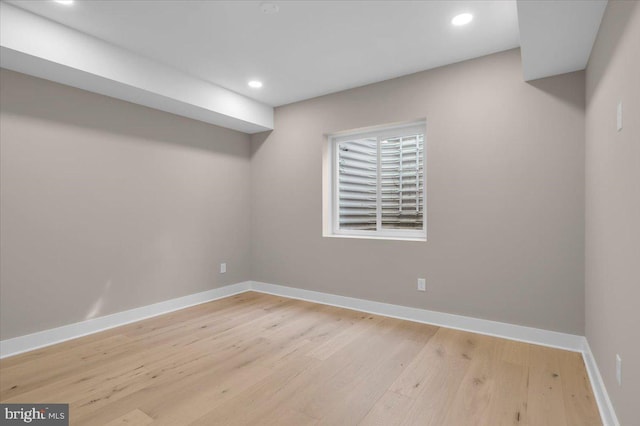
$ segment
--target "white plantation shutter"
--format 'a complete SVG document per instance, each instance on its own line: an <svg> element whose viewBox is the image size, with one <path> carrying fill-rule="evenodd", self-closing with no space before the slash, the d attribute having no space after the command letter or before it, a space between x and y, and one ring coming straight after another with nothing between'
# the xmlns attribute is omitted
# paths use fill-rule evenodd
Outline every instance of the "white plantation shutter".
<svg viewBox="0 0 640 426"><path fill-rule="evenodd" d="M339 208L339 229L364 230L376 230L377 222L377 138L342 142L338 144Z"/></svg>
<svg viewBox="0 0 640 426"><path fill-rule="evenodd" d="M423 225L423 145L424 135L413 135L412 136L383 140L380 145L381 167L381 176L382 228L393 229L422 229Z"/></svg>
<svg viewBox="0 0 640 426"><path fill-rule="evenodd" d="M373 130L332 138L334 157L334 231L341 234L382 236L387 237L399 236L424 238L425 229L424 186L424 123Z"/></svg>

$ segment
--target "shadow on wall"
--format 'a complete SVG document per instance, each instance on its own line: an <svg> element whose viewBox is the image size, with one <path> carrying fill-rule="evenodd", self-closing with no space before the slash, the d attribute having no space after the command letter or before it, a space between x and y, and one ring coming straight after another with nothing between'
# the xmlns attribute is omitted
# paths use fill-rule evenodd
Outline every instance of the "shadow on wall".
<svg viewBox="0 0 640 426"><path fill-rule="evenodd" d="M103 133L120 135L134 139L172 144L194 149L210 151L222 155L248 157L249 136L242 133L120 100L11 71L2 69L0 75L0 110L5 114L31 117L73 127L85 128ZM247 143L238 143L240 139L244 139Z"/></svg>
<svg viewBox="0 0 640 426"><path fill-rule="evenodd" d="M251 136L251 157L253 157L271 134L273 130L257 133Z"/></svg>
<svg viewBox="0 0 640 426"><path fill-rule="evenodd" d="M587 87L587 98L597 91L602 79L602 76L606 69L612 58L620 47L620 40L628 29L628 24L629 20L634 14L634 8L640 8L640 1L630 1L622 3L629 8L628 13L619 14L615 27L609 27L609 31L606 38L599 38L598 43L602 41L602 45L599 50L600 59L597 64L589 61L588 65L590 80L596 83L591 87ZM607 7L605 14L610 10Z"/></svg>
<svg viewBox="0 0 640 426"><path fill-rule="evenodd" d="M584 91L577 92L571 89L573 86L565 83L565 78L574 78L574 74L580 73L582 76L584 85L585 71L579 71L561 75L548 77L526 82L526 83L535 88L542 91L558 100L582 111L585 111L586 100Z"/></svg>

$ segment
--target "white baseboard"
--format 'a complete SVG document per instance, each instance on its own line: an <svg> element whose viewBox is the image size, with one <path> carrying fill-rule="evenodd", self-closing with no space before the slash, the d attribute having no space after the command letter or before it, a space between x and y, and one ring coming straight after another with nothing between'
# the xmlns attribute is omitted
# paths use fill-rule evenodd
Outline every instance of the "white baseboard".
<svg viewBox="0 0 640 426"><path fill-rule="evenodd" d="M379 315L477 333L579 352L584 352L585 338L581 336L534 328L475 318L343 296L254 281L246 281L238 283L109 315L9 339L0 341L0 358L3 358L127 324L221 298L252 290L258 292L270 294L371 313Z"/></svg>
<svg viewBox="0 0 640 426"><path fill-rule="evenodd" d="M557 348L578 352L582 352L584 337L576 335L499 322L434 311L360 299L260 282L251 281L251 289L255 291L361 311L379 315L466 331Z"/></svg>
<svg viewBox="0 0 640 426"><path fill-rule="evenodd" d="M253 291L355 310L390 317L482 334L582 353L602 419L605 426L620 426L596 363L586 338L582 336L505 323L367 300L254 281L247 281L206 291L85 321L10 339L0 341L0 358L4 358L123 325L248 291Z"/></svg>
<svg viewBox="0 0 640 426"><path fill-rule="evenodd" d="M177 298L89 320L0 341L0 359L87 335L185 308L248 291L251 285L249 281L243 282Z"/></svg>
<svg viewBox="0 0 640 426"><path fill-rule="evenodd" d="M615 413L612 403L610 399L603 380L588 342L586 338L584 338L584 345L582 353L586 368L599 409L602 421L605 426L620 426L620 424Z"/></svg>

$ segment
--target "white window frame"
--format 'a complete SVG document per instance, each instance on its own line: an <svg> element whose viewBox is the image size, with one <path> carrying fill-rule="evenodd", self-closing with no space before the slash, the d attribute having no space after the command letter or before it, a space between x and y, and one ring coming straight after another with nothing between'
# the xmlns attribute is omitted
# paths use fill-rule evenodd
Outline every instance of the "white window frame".
<svg viewBox="0 0 640 426"><path fill-rule="evenodd" d="M427 146L426 119L404 123L399 123L354 130L327 135L324 155L323 236L328 237L357 238L420 241L427 241ZM354 139L376 138L379 152L381 141L391 138L423 134L423 195L423 228L418 230L390 229L380 229L381 215L380 203L381 199L381 178L380 155L378 155L377 218L378 229L374 231L366 230L345 230L339 228L339 204L338 153L337 144Z"/></svg>

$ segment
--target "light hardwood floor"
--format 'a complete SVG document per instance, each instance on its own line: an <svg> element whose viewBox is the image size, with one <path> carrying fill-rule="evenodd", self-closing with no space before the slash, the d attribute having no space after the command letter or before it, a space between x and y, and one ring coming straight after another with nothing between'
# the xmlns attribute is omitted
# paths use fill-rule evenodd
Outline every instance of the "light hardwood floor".
<svg viewBox="0 0 640 426"><path fill-rule="evenodd" d="M580 354L285 298L249 292L103 332L0 361L0 398L1 402L70 403L71 424L102 425L384 425L554 425L601 425L599 415Z"/></svg>

